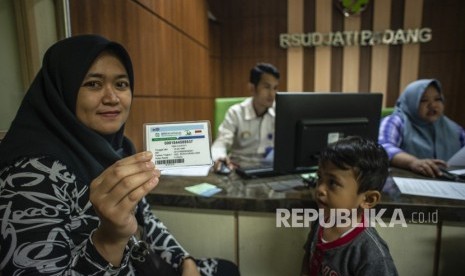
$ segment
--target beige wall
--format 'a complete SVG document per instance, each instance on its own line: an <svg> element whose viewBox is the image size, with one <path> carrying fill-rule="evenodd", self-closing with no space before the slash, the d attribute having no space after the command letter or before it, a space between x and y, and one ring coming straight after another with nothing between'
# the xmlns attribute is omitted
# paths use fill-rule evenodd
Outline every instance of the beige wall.
<svg viewBox="0 0 465 276"><path fill-rule="evenodd" d="M0 43L0 59L2 62L0 69L0 130L7 130L14 117L26 90L39 68L43 55L48 47L56 41L58 36L55 13L56 7L62 0L0 0L0 31L2 39L2 43Z"/></svg>
<svg viewBox="0 0 465 276"><path fill-rule="evenodd" d="M16 112L23 95L23 91L19 61L18 44L17 40L13 4L13 0L2 0L0 3L0 30L2 41L0 44L0 59L2 62L0 69L0 130L7 129Z"/></svg>

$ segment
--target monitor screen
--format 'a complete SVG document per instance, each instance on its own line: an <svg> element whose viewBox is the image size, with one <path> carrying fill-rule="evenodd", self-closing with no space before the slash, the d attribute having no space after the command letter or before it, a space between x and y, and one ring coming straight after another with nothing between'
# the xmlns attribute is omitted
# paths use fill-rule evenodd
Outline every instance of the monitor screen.
<svg viewBox="0 0 465 276"><path fill-rule="evenodd" d="M280 174L296 173L310 171L318 164L319 153L330 143L347 136L357 135L377 141L382 105L382 93L351 93L333 92L329 93L309 92L277 92L276 99L275 142L274 155L274 171Z"/></svg>

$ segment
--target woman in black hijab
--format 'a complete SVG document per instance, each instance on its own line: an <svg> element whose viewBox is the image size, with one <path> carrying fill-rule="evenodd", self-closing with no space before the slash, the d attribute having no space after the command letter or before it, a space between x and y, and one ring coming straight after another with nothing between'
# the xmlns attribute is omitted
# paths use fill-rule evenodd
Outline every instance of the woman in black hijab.
<svg viewBox="0 0 465 276"><path fill-rule="evenodd" d="M129 253L128 241L137 230L139 221L145 231L149 244L173 267L181 271L185 275L197 275L203 269L213 271L212 267L204 268L198 267L160 221L152 213L144 197L157 185L160 172L154 167L150 152L135 153L132 143L123 135L125 122L131 105L134 79L130 57L121 45L96 35L80 35L57 42L45 53L43 65L29 89L7 134L0 144L0 271L7 275L136 275ZM212 264L197 262L202 266Z"/></svg>

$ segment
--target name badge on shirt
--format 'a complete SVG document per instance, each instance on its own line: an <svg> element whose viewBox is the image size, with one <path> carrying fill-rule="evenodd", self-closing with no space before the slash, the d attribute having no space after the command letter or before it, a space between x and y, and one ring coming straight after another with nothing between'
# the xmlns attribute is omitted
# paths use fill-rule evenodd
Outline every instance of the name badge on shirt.
<svg viewBox="0 0 465 276"><path fill-rule="evenodd" d="M248 139L252 136L250 131L244 131L240 133L240 138L243 139Z"/></svg>
<svg viewBox="0 0 465 276"><path fill-rule="evenodd" d="M144 124L144 134L146 150L153 152L153 161L158 169L178 169L183 167L196 166L204 166L212 164L211 149L211 144L210 125L209 121L197 121L193 122L183 122Z"/></svg>

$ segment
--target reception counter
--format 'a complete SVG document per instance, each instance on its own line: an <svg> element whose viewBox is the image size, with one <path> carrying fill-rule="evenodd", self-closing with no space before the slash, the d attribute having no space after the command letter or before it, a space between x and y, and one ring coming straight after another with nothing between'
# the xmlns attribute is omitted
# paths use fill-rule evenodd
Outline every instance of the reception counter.
<svg viewBox="0 0 465 276"><path fill-rule="evenodd" d="M299 175L278 176L269 178L243 179L237 175L221 176L212 173L205 177L162 176L159 185L148 197L149 202L156 205L176 207L238 211L266 212L275 213L276 208L316 208L314 197L314 187L303 182ZM392 180L392 176L422 178L422 177L400 169L391 169L390 176L383 190L381 203L377 205L377 209L386 209L384 216L391 216L391 212L396 208L401 208L407 217L414 213L421 212L428 213L438 211L438 220L457 221L465 221L465 201L457 200L409 195L402 194ZM212 183L223 190L211 197L204 197L196 195L185 190L185 187L202 183ZM278 182L289 182L297 184L302 181L302 186L284 191L279 191L272 187Z"/></svg>
<svg viewBox="0 0 465 276"><path fill-rule="evenodd" d="M239 266L242 274L258 276L298 275L303 254L303 247L309 228L284 228L276 225L276 208L316 208L314 197L314 187L303 183L300 175L292 175L253 179L243 179L234 173L228 176L221 176L212 173L205 177L161 176L158 187L146 197L153 207L154 213L161 218L181 243L195 256L217 256L235 261ZM463 275L465 268L461 265L465 240L465 201L408 195L402 194L392 180L392 176L422 178L406 171L393 169L383 191L381 203L375 208L384 210L383 219L389 220L394 210L401 208L409 227L377 228L379 233L388 243L400 275L443 275L454 274ZM199 196L185 190L187 186L210 182L223 190L210 197ZM279 192L274 185L279 182L292 183L299 187Z"/></svg>

